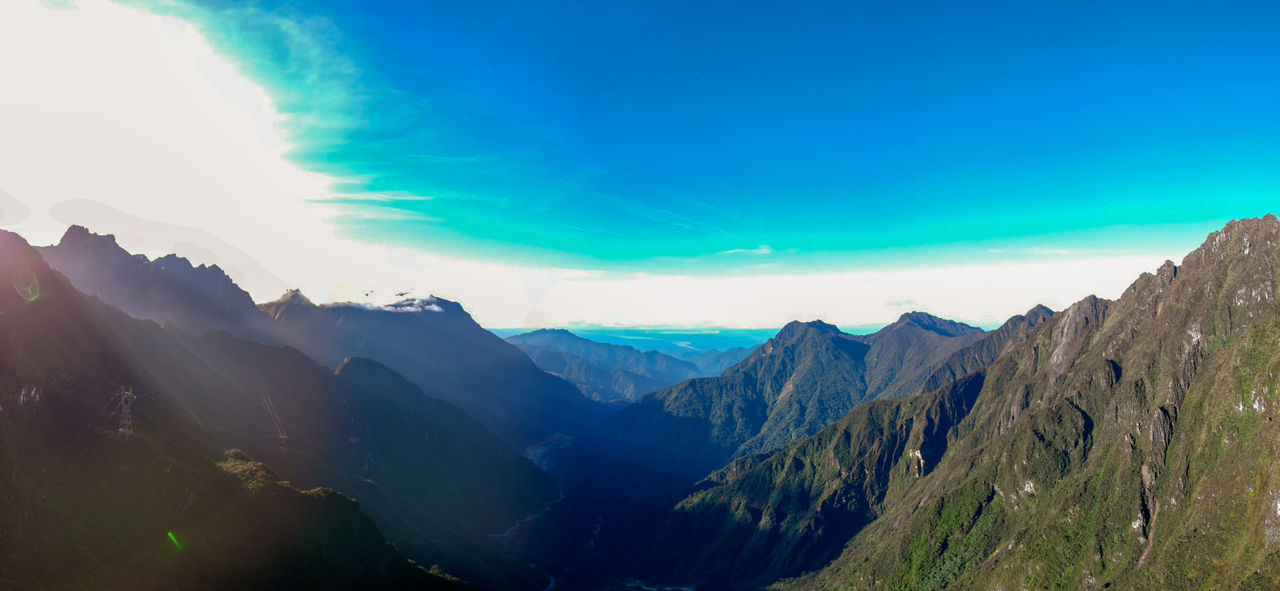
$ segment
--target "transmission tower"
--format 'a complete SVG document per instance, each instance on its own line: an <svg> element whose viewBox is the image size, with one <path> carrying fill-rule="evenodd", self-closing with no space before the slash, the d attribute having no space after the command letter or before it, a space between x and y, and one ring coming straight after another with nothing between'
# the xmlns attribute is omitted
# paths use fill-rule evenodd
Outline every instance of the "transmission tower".
<svg viewBox="0 0 1280 591"><path fill-rule="evenodd" d="M120 405L121 415L120 425L118 432L123 435L128 436L133 435L133 419L131 406L135 396L131 388L122 386L116 393L120 398Z"/></svg>

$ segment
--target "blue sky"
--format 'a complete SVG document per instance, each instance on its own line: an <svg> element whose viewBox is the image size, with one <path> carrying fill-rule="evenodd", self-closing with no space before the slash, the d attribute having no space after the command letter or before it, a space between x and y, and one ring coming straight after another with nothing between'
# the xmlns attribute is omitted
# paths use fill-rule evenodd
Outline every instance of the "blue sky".
<svg viewBox="0 0 1280 591"><path fill-rule="evenodd" d="M128 249L156 256L172 252L224 268L260 302L301 287L313 300L383 302L402 292L454 298L488 327L609 326L769 328L816 317L848 328L882 325L913 309L987 327L1040 303L1059 309L1089 294L1116 298L1139 273L1180 258L1229 219L1275 212L1280 190L1280 8L1266 4L1044 3L389 2L177 0L4 0L0 9L0 224L39 244L53 242L73 222L116 237Z"/></svg>
<svg viewBox="0 0 1280 591"><path fill-rule="evenodd" d="M343 179L353 210L341 226L357 238L515 262L652 271L728 269L767 262L814 269L920 261L1024 256L1029 252L1162 246L1187 250L1226 220L1274 210L1280 178L1280 55L1274 33L1280 25L1276 6L1216 6L1170 3L1058 3L424 2L230 1L200 0L199 11L180 11L270 90L290 120L296 161Z"/></svg>

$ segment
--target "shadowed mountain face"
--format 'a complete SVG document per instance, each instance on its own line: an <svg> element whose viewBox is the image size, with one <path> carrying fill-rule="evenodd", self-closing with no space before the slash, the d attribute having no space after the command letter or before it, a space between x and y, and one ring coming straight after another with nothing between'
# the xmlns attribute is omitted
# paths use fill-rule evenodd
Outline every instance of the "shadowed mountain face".
<svg viewBox="0 0 1280 591"><path fill-rule="evenodd" d="M296 291L260 308L217 267L193 267L183 258L168 256L151 261L122 250L111 236L99 236L73 225L58 245L41 249L54 267L67 276L76 287L136 317L172 323L197 334L213 328L259 342L292 345L327 367L336 368L349 356L375 359L409 378L430 396L454 402L514 447L523 448L556 433L580 434L606 414L602 406L583 397L571 384L540 371L522 352L478 326L458 304L437 298L403 301L389 307L351 304L316 306Z"/></svg>
<svg viewBox="0 0 1280 591"><path fill-rule="evenodd" d="M639 549L638 570L649 580L678 581L709 589L735 589L757 586L823 566L837 556L848 540L877 517L877 512L895 478L929 473L947 447L946 434L970 412L985 378L980 371L933 394L865 404L811 438L773 453L745 457L712 474L663 518L655 538Z"/></svg>
<svg viewBox="0 0 1280 591"><path fill-rule="evenodd" d="M183 432L203 454L220 456L226 448L238 448L267 463L280 477L302 487L325 486L355 496L401 550L423 564L440 564L450 573L495 588L542 588L546 579L502 548L510 541L496 536L558 496L558 489L548 476L452 404L426 396L408 380L374 361L357 358L343 360L335 373L293 349L245 341L218 330L195 336L177 328L134 319L100 301L78 296L80 309L91 317L103 349L123 360L138 376L133 382L140 396L135 412L141 417L148 408L141 397L142 392L190 426Z"/></svg>
<svg viewBox="0 0 1280 591"><path fill-rule="evenodd" d="M915 312L872 335L849 335L824 322L792 322L743 361L720 377L694 379L650 395L614 415L585 443L568 448L558 455L557 470L565 474L575 497L608 524L599 535L601 563L622 565L634 561L637 541L644 545L653 520L688 492L693 484L736 458L776 449L812 435L875 397L915 391L950 355L984 337L982 330Z"/></svg>
<svg viewBox="0 0 1280 591"><path fill-rule="evenodd" d="M871 403L810 439L765 456L742 459L709 478L668 516L662 539L692 540L690 560L659 550L648 563L649 574L688 584L712 576L701 588L746 588L817 569L812 574L774 584L777 589L944 589L948 588L1175 589L1271 589L1280 584L1280 482L1275 461L1280 422L1272 420L1280 402L1280 300L1275 292L1280 262L1280 222L1270 216L1230 223L1182 261L1138 278L1117 302L1088 297L1009 341L993 363L935 392L910 399Z"/></svg>
<svg viewBox="0 0 1280 591"><path fill-rule="evenodd" d="M658 472L649 475L679 487L689 484L738 456L774 449L817 432L865 401L915 392L934 369L953 353L982 337L979 329L914 312L872 335L849 335L822 321L790 323L752 354L719 377L695 379L652 394L610 418L592 442L589 452L609 458L604 462L626 470L631 465Z"/></svg>
<svg viewBox="0 0 1280 591"><path fill-rule="evenodd" d="M187 412L176 385L157 379L146 365L129 354L87 300L47 267L39 255L16 235L0 232L0 389L0 545L0 587L18 589L63 588L131 589L320 588L447 588L453 585L413 565L384 541L377 529L350 500L330 490L299 491L277 481L271 471L238 452L217 463L209 457L223 456L214 434ZM156 326L132 321L144 331L157 331Z"/></svg>
<svg viewBox="0 0 1280 591"><path fill-rule="evenodd" d="M633 347L595 342L562 329L544 329L509 337L505 340L520 348L544 371L563 378L577 386L584 394L603 402L633 401L647 393L691 379L708 375L696 365L656 351L641 351Z"/></svg>
<svg viewBox="0 0 1280 591"><path fill-rule="evenodd" d="M135 317L174 323L196 333L215 328L258 339L267 338L256 331L255 322L261 315L250 296L242 290L217 266L193 266L185 259L170 254L152 261L141 255L132 255L119 246L112 235L98 236L79 226L71 226L57 245L37 248L50 266L69 278L75 289L95 296Z"/></svg>
<svg viewBox="0 0 1280 591"><path fill-rule="evenodd" d="M544 580L502 549L504 540L493 537L556 497L559 491L547 474L519 455L452 404L426 396L408 380L374 361L352 357L332 373L295 350L243 341L217 331L198 337L176 330L161 330L102 306L99 312L107 328L119 337L120 347L154 380L176 390L174 396L188 416L206 431L215 449L233 447L248 451L295 485L332 487L354 497L402 551L422 564L439 564L449 573L494 589L540 586Z"/></svg>
<svg viewBox="0 0 1280 591"><path fill-rule="evenodd" d="M579 435L598 422L607 412L604 406L583 396L572 384L541 371L522 351L477 325L459 304L438 298L406 300L390 306L371 306L351 304L316 305L295 291L281 299L261 306L271 319L269 332L324 364L335 366L347 357L362 356L378 360L418 384L428 395L455 403L514 446L523 447L537 443L556 433Z"/></svg>

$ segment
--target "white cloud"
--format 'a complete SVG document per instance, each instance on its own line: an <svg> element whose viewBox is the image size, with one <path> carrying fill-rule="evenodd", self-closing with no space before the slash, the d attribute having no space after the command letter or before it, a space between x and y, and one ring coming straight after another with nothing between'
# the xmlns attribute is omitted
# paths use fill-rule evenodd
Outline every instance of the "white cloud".
<svg viewBox="0 0 1280 591"><path fill-rule="evenodd" d="M158 16L102 0L80 0L72 9L53 9L36 0L2 0L0 6L0 224L39 244L55 242L70 222L117 234L124 247L154 255L174 251L200 262L221 264L259 300L275 298L285 287L299 287L316 299L362 299L369 290L388 294L408 289L459 300L484 324L497 327L580 323L751 326L777 326L791 319L820 317L840 324L855 325L889 321L902 312L900 302L912 301L916 308L972 322L993 323L1043 302L1058 309L1089 293L1115 297L1140 271L1155 268L1164 256L1141 254L1089 258L1084 254L1033 261L823 273L742 274L727 276L657 275L510 265L434 255L406 248L368 245L340 236L332 219L350 210L317 202L338 196L340 180L309 172L290 162L285 122L267 93L216 52L194 27L173 17ZM726 253L768 255L773 249L763 246Z"/></svg>
<svg viewBox="0 0 1280 591"><path fill-rule="evenodd" d="M728 255L742 254L759 255L769 255L774 253L773 248L767 245L761 245L752 249L732 249L721 252L717 254Z"/></svg>

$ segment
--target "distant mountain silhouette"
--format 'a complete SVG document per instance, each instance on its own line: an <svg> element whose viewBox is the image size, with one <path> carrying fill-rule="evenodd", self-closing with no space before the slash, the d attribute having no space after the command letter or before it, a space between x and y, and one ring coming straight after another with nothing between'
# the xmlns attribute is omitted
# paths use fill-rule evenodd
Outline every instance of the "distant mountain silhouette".
<svg viewBox="0 0 1280 591"><path fill-rule="evenodd" d="M217 266L193 266L185 259L172 255L164 256L153 261L142 255L130 254L118 245L114 237L96 235L81 226L69 226L58 245L37 248L49 265L67 277L78 290L90 294L135 317L174 323L196 334L211 329L221 329L243 336L264 340L269 337L256 332L256 322L261 314L249 294L241 289Z"/></svg>
<svg viewBox="0 0 1280 591"><path fill-rule="evenodd" d="M742 361L754 351L757 347L735 347L725 350L712 349L703 351L689 352L677 357L694 365L706 376L717 376L723 374L726 370Z"/></svg>
<svg viewBox="0 0 1280 591"><path fill-rule="evenodd" d="M568 380L589 396L603 402L633 401L644 394L696 377L707 376L697 365L656 351L643 351L631 346L606 344L584 338L563 329L542 329L509 337L505 340L520 348L544 371Z"/></svg>

